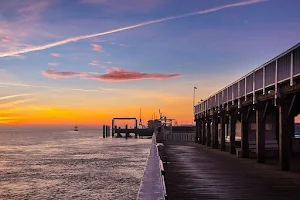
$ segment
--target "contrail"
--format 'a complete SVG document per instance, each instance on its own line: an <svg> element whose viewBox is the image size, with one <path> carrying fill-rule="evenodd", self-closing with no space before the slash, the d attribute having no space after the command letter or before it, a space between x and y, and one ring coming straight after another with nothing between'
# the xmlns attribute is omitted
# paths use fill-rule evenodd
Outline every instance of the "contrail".
<svg viewBox="0 0 300 200"><path fill-rule="evenodd" d="M270 0L248 0L250 1L239 2L241 3L229 4L225 5L216 7L209 9L190 13L181 15L173 16L168 17L155 20L141 23L112 30L104 32L87 35L80 36L74 37L59 41L43 45L30 47L28 48L6 52L0 53L0 57L14 56L15 55L26 53L34 51L37 51L46 49L65 44L76 41L95 37L100 36L106 35L131 29L162 22L182 18L209 13L229 8L233 7L237 7L244 6L252 4L261 3Z"/></svg>

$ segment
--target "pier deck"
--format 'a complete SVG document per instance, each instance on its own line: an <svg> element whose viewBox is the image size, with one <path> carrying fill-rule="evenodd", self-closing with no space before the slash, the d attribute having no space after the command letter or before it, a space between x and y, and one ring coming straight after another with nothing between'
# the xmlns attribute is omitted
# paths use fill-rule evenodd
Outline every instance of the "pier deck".
<svg viewBox="0 0 300 200"><path fill-rule="evenodd" d="M300 174L293 172L283 172L278 170L279 167L256 163L255 160L238 158L233 155L218 150L192 143L187 143L165 142L164 145L163 156L167 156L169 163L165 164L167 192L169 199L173 200L182 199L188 200L193 199L224 199L228 200L259 199L290 200L295 199L300 199Z"/></svg>

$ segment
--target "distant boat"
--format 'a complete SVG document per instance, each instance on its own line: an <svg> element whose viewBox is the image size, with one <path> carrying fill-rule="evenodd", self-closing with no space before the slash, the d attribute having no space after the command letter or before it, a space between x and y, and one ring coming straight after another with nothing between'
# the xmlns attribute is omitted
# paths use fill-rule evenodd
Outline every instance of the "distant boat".
<svg viewBox="0 0 300 200"><path fill-rule="evenodd" d="M78 127L76 125L74 128L74 131L78 131Z"/></svg>

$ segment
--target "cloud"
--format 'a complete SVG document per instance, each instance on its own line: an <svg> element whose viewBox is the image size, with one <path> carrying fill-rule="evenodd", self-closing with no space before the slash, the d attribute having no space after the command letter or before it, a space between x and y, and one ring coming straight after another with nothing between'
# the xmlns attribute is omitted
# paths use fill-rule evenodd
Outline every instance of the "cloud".
<svg viewBox="0 0 300 200"><path fill-rule="evenodd" d="M61 72L54 70L46 70L42 72L43 75L47 77L55 79L60 78L64 78L79 77L86 76L86 74L84 73L73 72L71 71Z"/></svg>
<svg viewBox="0 0 300 200"><path fill-rule="evenodd" d="M88 92L101 92L101 93L106 91L102 90L98 90L92 89L85 89L73 88L75 89L70 89L74 91Z"/></svg>
<svg viewBox="0 0 300 200"><path fill-rule="evenodd" d="M51 53L51 56L56 57L61 57L61 54L57 53Z"/></svg>
<svg viewBox="0 0 300 200"><path fill-rule="evenodd" d="M63 72L58 71L54 70L50 70L42 71L42 74L47 77L55 79L60 78L65 78L80 77L84 79L88 79L95 80L111 82L122 81L140 80L143 79L160 79L160 80L173 78L181 76L181 74L175 73L170 74L150 73L146 73L135 71L127 71L119 68L115 68L112 70L107 70L106 74L95 75L95 73L89 73L94 75L89 75L88 73L76 72L71 71Z"/></svg>
<svg viewBox="0 0 300 200"><path fill-rule="evenodd" d="M49 65L47 66L57 66L61 64L57 62L51 62L47 64Z"/></svg>
<svg viewBox="0 0 300 200"><path fill-rule="evenodd" d="M20 97L32 95L33 94L19 94L15 95L11 95L5 96L0 97L0 100L4 100L12 98Z"/></svg>
<svg viewBox="0 0 300 200"><path fill-rule="evenodd" d="M4 43L6 43L10 42L10 37L6 36L2 37L1 41Z"/></svg>
<svg viewBox="0 0 300 200"><path fill-rule="evenodd" d="M0 44L2 40L1 49L3 51L10 51L22 48L24 48L24 44L27 40L29 38L40 36L51 36L52 39L58 37L51 34L43 28L44 24L41 19L43 14L45 10L49 9L49 7L57 1L49 1L31 0L29 1L16 0L12 1L5 1L5 3L1 3L0 10L1 16L7 16L5 17L0 17L0 22L1 26L0 35L7 37L2 38L0 36Z"/></svg>
<svg viewBox="0 0 300 200"><path fill-rule="evenodd" d="M18 100L2 104L0 104L0 108L11 107L16 105L25 103L31 101L36 100L33 98L30 98L26 99Z"/></svg>
<svg viewBox="0 0 300 200"><path fill-rule="evenodd" d="M132 80L149 79L166 79L178 77L181 75L177 73L169 74L149 73L144 73L136 71L127 71L119 68L115 68L112 70L107 70L107 73L105 74L99 75L87 76L84 78L89 79L104 81L108 81L112 82L119 81L128 81Z"/></svg>
<svg viewBox="0 0 300 200"><path fill-rule="evenodd" d="M93 50L96 51L100 52L104 52L103 49L103 47L101 45L97 44L91 44Z"/></svg>
<svg viewBox="0 0 300 200"><path fill-rule="evenodd" d="M89 4L93 4L93 6L98 5L102 7L107 7L108 9L109 7L108 12L113 12L113 13L117 12L119 13L123 11L132 11L145 13L143 12L150 10L156 6L163 3L165 1L161 0L125 0L127 1L121 0L81 0L82 3Z"/></svg>
<svg viewBox="0 0 300 200"><path fill-rule="evenodd" d="M8 86L12 86L25 87L26 87L41 88L52 89L51 87L38 85L25 84L19 83L0 83L0 85Z"/></svg>
<svg viewBox="0 0 300 200"><path fill-rule="evenodd" d="M195 12L181 15L173 16L168 17L155 20L141 23L116 29L111 30L109 31L103 32L87 35L78 36L55 42L44 45L36 46L23 49L9 51L0 53L0 57L5 57L18 54L27 53L29 52L42 50L69 43L75 41L92 38L96 37L110 34L132 29L144 26L163 22L167 21L172 20L189 17L214 12L225 9L236 7L244 6L252 4L261 3L269 0L248 0L250 1L245 1L237 3L224 5L205 10Z"/></svg>
<svg viewBox="0 0 300 200"><path fill-rule="evenodd" d="M19 54L15 55L8 56L11 57L19 59L25 59L27 57L23 55L17 55Z"/></svg>
<svg viewBox="0 0 300 200"><path fill-rule="evenodd" d="M93 60L88 64L91 65L95 66L99 65L99 61L95 60Z"/></svg>
<svg viewBox="0 0 300 200"><path fill-rule="evenodd" d="M129 45L124 44L120 44L117 46L124 47L128 47Z"/></svg>

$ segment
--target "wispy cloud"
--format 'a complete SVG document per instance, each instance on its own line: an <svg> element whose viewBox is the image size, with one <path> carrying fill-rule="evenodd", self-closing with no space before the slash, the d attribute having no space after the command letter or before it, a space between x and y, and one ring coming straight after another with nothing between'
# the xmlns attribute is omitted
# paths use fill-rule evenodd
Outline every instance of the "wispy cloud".
<svg viewBox="0 0 300 200"><path fill-rule="evenodd" d="M30 98L26 99L18 100L2 104L0 104L0 108L12 107L13 106L25 103L31 101L35 100L35 98Z"/></svg>
<svg viewBox="0 0 300 200"><path fill-rule="evenodd" d="M61 64L57 62L51 62L47 64L49 65L47 66L59 66Z"/></svg>
<svg viewBox="0 0 300 200"><path fill-rule="evenodd" d="M0 85L8 86L12 86L25 87L42 88L51 89L52 89L51 87L39 85L24 84L20 83L0 83Z"/></svg>
<svg viewBox="0 0 300 200"><path fill-rule="evenodd" d="M91 44L93 50L96 51L100 52L104 52L103 47L101 45L97 44Z"/></svg>
<svg viewBox="0 0 300 200"><path fill-rule="evenodd" d="M77 88L79 89L75 88L70 90L76 91L89 92L101 92L101 93L106 91L102 90L90 89L81 89Z"/></svg>
<svg viewBox="0 0 300 200"><path fill-rule="evenodd" d="M128 47L130 45L122 44L118 44L118 46L123 47Z"/></svg>
<svg viewBox="0 0 300 200"><path fill-rule="evenodd" d="M81 0L82 3L97 5L101 6L102 7L106 7L110 8L109 11L110 12L116 12L120 13L122 11L128 11L143 12L147 11L164 2L163 0L125 0L127 1L121 0Z"/></svg>
<svg viewBox="0 0 300 200"><path fill-rule="evenodd" d="M84 77L87 79L99 80L104 81L109 81L113 82L118 81L128 81L132 80L149 79L167 79L174 78L180 76L180 74L176 73L169 74L151 73L146 73L135 71L127 71L119 68L115 68L112 70L107 70L107 73L102 75L98 75L88 76Z"/></svg>
<svg viewBox="0 0 300 200"><path fill-rule="evenodd" d="M265 2L269 0L248 0L250 1L245 1L237 3L224 5L205 10L195 12L181 15L173 16L168 17L155 20L136 24L134 25L124 27L94 34L80 36L74 37L59 41L51 43L44 45L36 46L18 50L14 50L6 52L0 53L0 57L4 57L19 54L25 53L29 52L42 50L69 43L75 41L91 38L110 34L119 32L144 26L167 21L172 20L189 17L191 16L200 15L217 11L234 7L246 6L247 5Z"/></svg>
<svg viewBox="0 0 300 200"><path fill-rule="evenodd" d="M19 59L25 59L27 57L23 55L17 55L19 54L15 55L8 56L11 57Z"/></svg>
<svg viewBox="0 0 300 200"><path fill-rule="evenodd" d="M52 39L57 37L53 35L47 31L41 28L42 24L41 16L53 3L58 1L45 1L35 0L25 1L16 0L12 1L5 1L5 3L1 3L0 10L1 15L6 17L0 17L0 21L1 27L0 34L6 37L2 38L0 36L0 44L2 40L1 49L7 51L15 50L24 47L24 43L27 39L32 37L34 35L35 37L40 35L48 37L51 36Z"/></svg>
<svg viewBox="0 0 300 200"><path fill-rule="evenodd" d="M95 66L99 65L99 61L95 60L93 60L88 64L91 65Z"/></svg>
<svg viewBox="0 0 300 200"><path fill-rule="evenodd" d="M86 76L86 74L85 73L73 72L71 71L61 72L54 70L46 70L42 72L43 75L47 77L55 79L60 78L64 78L79 77Z"/></svg>
<svg viewBox="0 0 300 200"><path fill-rule="evenodd" d="M57 53L51 53L51 56L56 57L61 57L61 54Z"/></svg>
<svg viewBox="0 0 300 200"><path fill-rule="evenodd" d="M0 97L0 100L4 100L14 98L28 96L33 94L18 94L16 95L12 95L4 96Z"/></svg>

